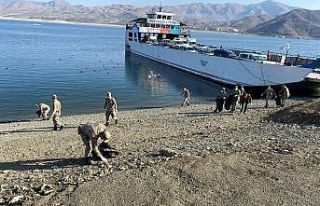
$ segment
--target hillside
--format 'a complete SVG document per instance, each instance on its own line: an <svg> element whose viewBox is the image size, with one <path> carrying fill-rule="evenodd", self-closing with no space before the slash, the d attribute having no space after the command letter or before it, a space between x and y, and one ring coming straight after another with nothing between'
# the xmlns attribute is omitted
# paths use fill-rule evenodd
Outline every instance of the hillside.
<svg viewBox="0 0 320 206"><path fill-rule="evenodd" d="M62 0L55 0L48 2L43 2L19 0L0 0L0 16L9 17L35 19L49 19L79 22L106 23L124 24L134 18L141 17L147 12L156 7L145 7L141 8L130 5L91 6L72 5L66 1ZM221 4L210 4L198 3L173 6L165 6L163 10L176 13L177 17L190 25L208 24L212 24L237 20L247 16L258 15L269 15L273 16L285 13L293 9L294 8L274 1L269 0L258 4L244 5L235 3Z"/></svg>
<svg viewBox="0 0 320 206"><path fill-rule="evenodd" d="M269 21L275 18L275 17L271 15L265 14L266 15L254 16L248 16L236 21L231 22L231 26L242 31L246 31L247 30L255 27L261 24Z"/></svg>
<svg viewBox="0 0 320 206"><path fill-rule="evenodd" d="M279 35L299 37L303 37L320 38L320 10L314 10L298 9L289 12L285 14L281 15L276 18L272 20L259 25L253 28L248 30L249 33L264 35Z"/></svg>

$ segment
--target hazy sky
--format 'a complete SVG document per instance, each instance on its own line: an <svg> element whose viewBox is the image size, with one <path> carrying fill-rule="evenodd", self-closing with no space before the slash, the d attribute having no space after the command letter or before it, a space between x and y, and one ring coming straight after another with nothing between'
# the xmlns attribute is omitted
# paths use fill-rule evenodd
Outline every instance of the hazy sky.
<svg viewBox="0 0 320 206"><path fill-rule="evenodd" d="M159 5L160 0L66 0L69 2L73 4L92 5L100 5L121 4L125 4L141 6L150 5ZM244 4L252 4L261 2L264 0L162 0L162 4L165 5L175 5L179 4L198 3L227 3L234 2ZM276 0L279 2L293 6L294 6L311 9L320 9L320 0ZM51 1L49 0L39 0L42 1Z"/></svg>

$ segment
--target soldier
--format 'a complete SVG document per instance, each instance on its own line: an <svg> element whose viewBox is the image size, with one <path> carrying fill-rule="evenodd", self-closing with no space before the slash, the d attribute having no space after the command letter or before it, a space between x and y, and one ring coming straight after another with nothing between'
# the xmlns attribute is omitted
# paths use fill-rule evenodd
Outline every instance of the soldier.
<svg viewBox="0 0 320 206"><path fill-rule="evenodd" d="M80 124L78 128L78 133L81 137L81 139L83 142L85 146L85 157L88 161L92 162L89 158L90 153L91 151L92 156L96 156L102 160L105 164L109 164L108 163L107 159L103 156L99 150L97 143L98 143L98 139L100 138L106 143L107 143L111 136L109 132L107 131L106 126L100 123L89 123L89 122L85 124Z"/></svg>
<svg viewBox="0 0 320 206"><path fill-rule="evenodd" d="M225 87L222 87L219 94L218 95L215 100L216 102L216 109L214 110L215 114L217 112L222 112L223 108L223 106L225 102L227 95L227 93Z"/></svg>
<svg viewBox="0 0 320 206"><path fill-rule="evenodd" d="M183 101L181 105L179 106L181 107L185 105L186 103L188 107L190 104L190 93L188 89L187 88L183 88L183 90L180 95L183 97Z"/></svg>
<svg viewBox="0 0 320 206"><path fill-rule="evenodd" d="M116 125L118 122L116 115L117 111L118 111L117 108L117 103L115 99L111 96L111 92L108 92L107 95L105 102L104 109L106 109L106 125L107 127L110 123L109 120L110 116L111 114L111 116L115 122Z"/></svg>
<svg viewBox="0 0 320 206"><path fill-rule="evenodd" d="M247 109L247 105L252 102L252 98L250 94L246 92L243 86L241 86L240 91L241 95L240 96L240 104L241 106L240 113L243 113L241 112L245 113Z"/></svg>
<svg viewBox="0 0 320 206"><path fill-rule="evenodd" d="M286 101L290 96L290 92L287 86L283 85L282 85L280 90L279 91L279 96L281 100L281 105L280 105L281 107L285 106Z"/></svg>
<svg viewBox="0 0 320 206"><path fill-rule="evenodd" d="M271 86L268 86L266 90L261 94L261 98L263 96L265 96L266 100L266 103L265 108L268 108L268 101L274 98L275 97L275 93L274 89L271 88Z"/></svg>
<svg viewBox="0 0 320 206"><path fill-rule="evenodd" d="M239 101L240 95L240 89L239 91L237 84L234 88L234 89L231 94L232 98L231 112L234 112Z"/></svg>
<svg viewBox="0 0 320 206"><path fill-rule="evenodd" d="M51 116L52 120L53 118L54 130L57 130L59 126L61 131L63 129L63 125L61 124L59 120L60 120L61 112L61 104L59 100L57 99L57 95L54 94L52 97L53 105L53 112Z"/></svg>
<svg viewBox="0 0 320 206"><path fill-rule="evenodd" d="M48 114L50 110L50 108L47 104L41 103L37 104L36 103L36 108L38 109L37 113L40 119L41 117L42 119L43 120L49 120Z"/></svg>

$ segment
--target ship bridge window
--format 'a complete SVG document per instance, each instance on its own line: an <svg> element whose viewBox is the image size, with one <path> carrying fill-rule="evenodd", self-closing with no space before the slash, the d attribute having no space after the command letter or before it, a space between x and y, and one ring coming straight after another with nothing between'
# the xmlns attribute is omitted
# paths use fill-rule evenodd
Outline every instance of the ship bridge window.
<svg viewBox="0 0 320 206"><path fill-rule="evenodd" d="M171 20L172 18L172 16L168 16L167 19L167 20Z"/></svg>
<svg viewBox="0 0 320 206"><path fill-rule="evenodd" d="M166 19L166 16L162 16L162 19Z"/></svg>
<svg viewBox="0 0 320 206"><path fill-rule="evenodd" d="M157 19L161 19L161 15L157 15Z"/></svg>
<svg viewBox="0 0 320 206"><path fill-rule="evenodd" d="M129 32L129 37L133 37L133 33L131 32Z"/></svg>

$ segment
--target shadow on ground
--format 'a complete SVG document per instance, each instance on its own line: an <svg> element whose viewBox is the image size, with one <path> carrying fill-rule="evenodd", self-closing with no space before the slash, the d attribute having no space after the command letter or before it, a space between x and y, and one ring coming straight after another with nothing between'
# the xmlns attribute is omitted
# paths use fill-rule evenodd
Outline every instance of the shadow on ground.
<svg viewBox="0 0 320 206"><path fill-rule="evenodd" d="M49 159L31 160L21 161L5 162L1 162L0 165L0 171L9 170L21 171L40 170L50 170L58 168L68 168L78 166L82 166L86 165L86 160L82 158L67 158L65 159Z"/></svg>
<svg viewBox="0 0 320 206"><path fill-rule="evenodd" d="M53 131L53 127L38 127L40 128L24 129L14 130L4 131L0 131L0 134L4 134L19 133L27 133L44 132ZM77 126L64 126L64 129L73 129L77 128Z"/></svg>

